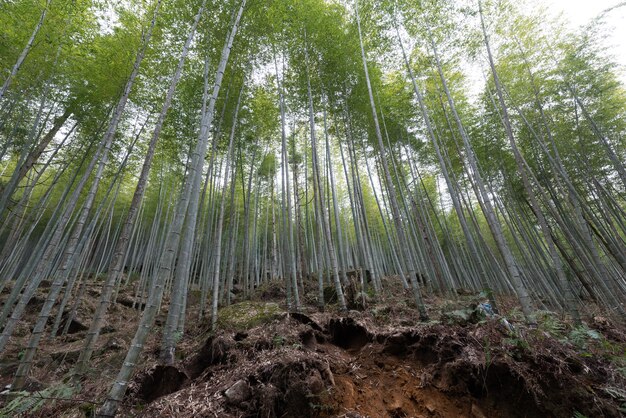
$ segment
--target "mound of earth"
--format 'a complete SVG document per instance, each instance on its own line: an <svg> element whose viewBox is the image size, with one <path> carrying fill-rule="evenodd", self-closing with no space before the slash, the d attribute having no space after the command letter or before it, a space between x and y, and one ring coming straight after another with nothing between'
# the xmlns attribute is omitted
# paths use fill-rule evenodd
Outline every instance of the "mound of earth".
<svg viewBox="0 0 626 418"><path fill-rule="evenodd" d="M495 318L485 318L476 308L475 298L462 296L453 301L432 296L426 299L433 321L421 324L410 304L411 296L398 289L397 298L369 303L366 310L340 314L332 304L324 314L309 305L300 313L287 314L271 283L254 298L220 308L217 333L208 332L208 320L199 321L199 301L190 298L186 331L177 348L175 365L159 365L161 332L151 334L118 417L353 417L543 417L620 417L626 413L626 332L616 321L588 310L585 315L586 326L577 328L547 310L538 317L539 329L526 329L512 302L501 300L512 327ZM69 384L68 375L78 356L100 294L96 288L88 288L81 304L69 324L67 335L53 336L42 347L31 374L21 417L92 417L104 399L123 360L137 326L139 301L130 288L122 291L113 306L93 359L92 366L77 386ZM32 306L0 361L0 386L9 384L18 365L20 349L26 344L44 294L43 290L32 300ZM0 396L0 413L11 399ZM164 322L166 307L157 319L157 325ZM39 407L26 410L34 398Z"/></svg>
<svg viewBox="0 0 626 418"><path fill-rule="evenodd" d="M282 315L252 329L224 331L209 337L175 368L165 371L160 366L146 371L135 379L129 402L149 402L144 410L127 412L146 417L378 417L601 417L621 417L623 412L624 376L617 373L605 359L580 355L573 347L559 341L543 331L520 329L514 334L496 319L461 325L436 323L414 326L399 326L375 323L371 315L352 311L347 317L318 313Z"/></svg>

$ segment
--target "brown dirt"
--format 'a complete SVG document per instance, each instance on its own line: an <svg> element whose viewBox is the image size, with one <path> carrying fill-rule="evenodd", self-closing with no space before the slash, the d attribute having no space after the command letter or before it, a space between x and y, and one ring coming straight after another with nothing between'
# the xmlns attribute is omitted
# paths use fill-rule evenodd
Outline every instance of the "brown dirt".
<svg viewBox="0 0 626 418"><path fill-rule="evenodd" d="M604 388L609 387L624 387L624 378L610 371L607 364L596 359L580 357L574 350L534 330L524 338L532 343L533 349L517 346L497 320L464 326L435 324L394 328L373 323L370 316L352 311L351 316L340 318L333 314L310 313L284 317L242 333L220 332L218 336L209 338L197 354L179 365L191 378L181 389L150 404L137 416L301 417L571 417L576 412L589 417L620 417L619 404Z"/></svg>
<svg viewBox="0 0 626 418"><path fill-rule="evenodd" d="M507 316L517 329L511 334L498 319L485 319L473 314L461 319L453 313L476 302L475 295L453 301L431 297L427 301L433 321L424 324L417 321L417 312L409 306L410 295L393 288L401 296L372 303L364 310L340 314L331 306L324 314L309 308L295 315L276 310L276 286L269 286L251 302L244 302L222 310L219 333L209 334L206 323L197 321L196 306L190 303L188 329L177 350L178 360L174 366L158 365L159 333L154 333L146 345L143 360L120 410L121 417L395 417L571 417L578 413L588 417L621 417L626 403L626 332L613 319L589 311L586 324L604 336L598 340L588 338L576 344L566 337L573 330L570 324L554 315L545 317L557 324L558 333L540 321L539 329L526 329L509 300L502 301ZM49 404L31 416L89 417L104 397L122 361L136 327L137 311L120 302L112 305L108 333L102 336L92 369L72 399ZM31 381L33 390L62 382L81 349L85 331L77 327L72 335L50 339L42 348ZM9 383L16 366L18 353L29 333L26 320L13 340L7 355L0 359L0 385ZM94 287L87 295L75 322L88 325L99 294ZM251 317L239 318L240 311L255 311ZM125 302L132 300L130 290L120 297Z"/></svg>

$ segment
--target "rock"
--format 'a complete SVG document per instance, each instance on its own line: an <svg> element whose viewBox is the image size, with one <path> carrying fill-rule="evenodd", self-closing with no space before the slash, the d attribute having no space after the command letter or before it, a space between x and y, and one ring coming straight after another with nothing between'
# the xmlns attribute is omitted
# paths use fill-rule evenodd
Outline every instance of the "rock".
<svg viewBox="0 0 626 418"><path fill-rule="evenodd" d="M251 394L251 390L247 383L243 380L239 380L226 390L224 394L227 399L227 402L231 404L238 404L245 401L250 398Z"/></svg>

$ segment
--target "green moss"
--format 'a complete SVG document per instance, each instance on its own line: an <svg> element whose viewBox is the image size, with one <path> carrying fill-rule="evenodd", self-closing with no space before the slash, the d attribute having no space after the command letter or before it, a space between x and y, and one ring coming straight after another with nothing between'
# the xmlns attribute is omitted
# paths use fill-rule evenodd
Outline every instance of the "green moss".
<svg viewBox="0 0 626 418"><path fill-rule="evenodd" d="M218 326L223 329L244 330L269 322L277 318L282 311L277 303L248 301L243 301L220 309L218 316Z"/></svg>

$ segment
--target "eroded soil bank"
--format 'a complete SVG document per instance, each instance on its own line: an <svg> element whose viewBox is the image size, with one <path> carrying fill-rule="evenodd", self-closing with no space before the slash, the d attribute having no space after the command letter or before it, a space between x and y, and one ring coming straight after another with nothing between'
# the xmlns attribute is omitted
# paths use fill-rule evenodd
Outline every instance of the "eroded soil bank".
<svg viewBox="0 0 626 418"><path fill-rule="evenodd" d="M369 304L366 309L341 314L331 306L322 314L309 304L301 313L285 313L280 292L270 286L253 300L236 303L220 310L219 333L209 333L207 321L197 321L194 300L190 305L187 331L180 343L174 366L158 365L159 331L153 334L146 348L141 368L132 381L119 416L156 417L548 417L621 417L626 409L626 333L617 323L595 312L586 313L586 327L576 328L553 312L540 311L537 329L528 329L513 306L503 308L511 328L498 317L487 317L477 306L480 296L463 296L454 301L429 297L430 322L420 323L407 295ZM29 397L54 392L59 399L45 401L36 409L25 410L21 416L91 417L105 395L133 336L137 315L129 296L121 294L112 310L113 315L94 358L93 368L78 387L63 386L81 347L87 322L99 294L93 290L82 305L69 335L53 337L43 349L32 376ZM12 350L0 363L0 376L4 385L9 382L18 362L20 344L28 337L27 325L12 343ZM0 399L0 410L7 407L8 399ZM36 316L38 300L34 300L31 314Z"/></svg>
<svg viewBox="0 0 626 418"><path fill-rule="evenodd" d="M149 403L139 416L296 417L469 417L621 417L623 412L624 377L609 357L582 352L571 342L557 339L544 329L529 330L518 324L514 333L497 319L443 320L428 324L399 324L395 318L387 318L383 321L369 313L353 311L342 317L333 314L278 314L266 323L244 330L223 331L206 339L204 344L178 365L177 373L185 373L188 379L175 388L167 387L171 393ZM157 366L135 379L135 396L148 402L162 393L171 380L158 379L164 372ZM377 315L384 315L386 308L380 308Z"/></svg>

